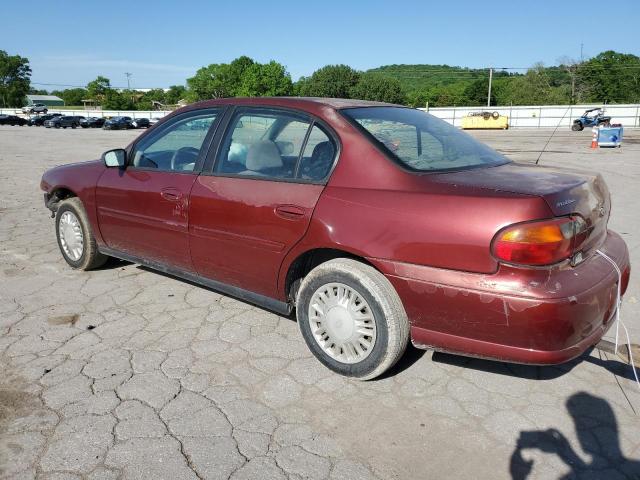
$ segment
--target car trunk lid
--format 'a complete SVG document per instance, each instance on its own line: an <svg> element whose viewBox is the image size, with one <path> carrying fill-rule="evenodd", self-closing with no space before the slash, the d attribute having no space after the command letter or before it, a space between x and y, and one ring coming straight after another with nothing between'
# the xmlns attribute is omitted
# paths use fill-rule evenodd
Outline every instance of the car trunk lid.
<svg viewBox="0 0 640 480"><path fill-rule="evenodd" d="M480 188L497 191L539 196L544 199L553 215L557 217L578 214L583 217L587 225L587 236L580 249L585 258L605 241L610 210L610 198L608 189L601 175L593 173L577 172L572 170L511 163L489 168L480 168L432 176L432 180L436 182Z"/></svg>

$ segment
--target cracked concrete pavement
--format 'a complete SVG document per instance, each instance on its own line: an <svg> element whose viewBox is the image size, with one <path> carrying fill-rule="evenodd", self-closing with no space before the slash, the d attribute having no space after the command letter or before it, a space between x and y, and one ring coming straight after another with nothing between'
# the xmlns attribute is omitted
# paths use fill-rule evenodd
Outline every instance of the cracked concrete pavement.
<svg viewBox="0 0 640 480"><path fill-rule="evenodd" d="M94 272L74 272L63 262L55 240L53 223L43 205L39 182L43 170L58 164L95 158L106 149L126 145L138 132L0 127L0 370L0 479L249 479L536 478L640 478L639 394L629 367L598 349L569 364L552 367L519 366L409 349L401 363L382 379L369 382L350 381L326 370L309 353L293 320L135 265L114 261ZM602 170L611 188L614 206L610 225L624 235L636 262L640 254L640 223L637 212L640 132L631 132L622 150L589 152L589 134L562 132L550 144L542 164L579 166ZM534 160L549 131L476 132L477 136L519 161ZM638 282L634 274L622 315L638 341Z"/></svg>

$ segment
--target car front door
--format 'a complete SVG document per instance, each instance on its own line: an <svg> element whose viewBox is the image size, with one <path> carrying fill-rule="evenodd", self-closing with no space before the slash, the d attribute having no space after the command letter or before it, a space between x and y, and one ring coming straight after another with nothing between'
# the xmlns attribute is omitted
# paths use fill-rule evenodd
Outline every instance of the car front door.
<svg viewBox="0 0 640 480"><path fill-rule="evenodd" d="M216 125L216 120L221 114L221 109L204 109L185 113L175 117L159 128L142 137L129 152L126 168L108 168L98 181L96 192L97 213L100 231L108 248L138 258L192 272L193 268L189 251L188 230L189 194L200 170Z"/></svg>
<svg viewBox="0 0 640 480"><path fill-rule="evenodd" d="M338 143L327 127L303 114L290 111L243 107L235 110L221 139L213 168L199 176L192 189L190 207L190 246L195 269L202 276L270 297L277 298L277 281L279 268L286 254L305 235L314 209L335 160Z"/></svg>

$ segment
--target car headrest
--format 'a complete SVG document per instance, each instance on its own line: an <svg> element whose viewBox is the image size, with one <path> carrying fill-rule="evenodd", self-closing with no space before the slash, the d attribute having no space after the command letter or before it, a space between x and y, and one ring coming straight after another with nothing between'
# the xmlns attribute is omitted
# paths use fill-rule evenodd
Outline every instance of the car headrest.
<svg viewBox="0 0 640 480"><path fill-rule="evenodd" d="M312 159L315 161L328 161L332 159L334 154L334 148L332 143L328 141L324 141L317 144L314 148L312 152Z"/></svg>
<svg viewBox="0 0 640 480"><path fill-rule="evenodd" d="M267 140L261 140L251 144L247 152L246 163L247 170L258 171L273 168L279 168L283 166L283 163L277 146L274 142Z"/></svg>

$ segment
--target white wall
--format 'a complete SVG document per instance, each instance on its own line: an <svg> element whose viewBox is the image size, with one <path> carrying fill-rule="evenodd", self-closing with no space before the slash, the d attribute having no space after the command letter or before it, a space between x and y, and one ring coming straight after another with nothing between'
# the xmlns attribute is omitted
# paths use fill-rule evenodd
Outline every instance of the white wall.
<svg viewBox="0 0 640 480"><path fill-rule="evenodd" d="M424 109L433 115L457 126L461 126L461 119L469 113L485 110L498 112L509 117L510 128L569 127L574 119L579 117L586 109L598 107L602 107L603 105L594 104L592 105L555 106L471 107L443 107ZM66 110L53 107L48 112L53 113L61 113L65 115L100 116L129 116L133 118L160 118L171 112L168 111L123 111L101 110ZM620 123L625 127L640 127L640 104L629 104L625 105L604 105L605 115L612 116L612 123ZM0 114L22 114L20 109L0 109Z"/></svg>
<svg viewBox="0 0 640 480"><path fill-rule="evenodd" d="M543 106L461 107L443 107L423 109L433 115L457 126L461 126L461 119L470 112L476 112L486 110L491 112L496 111L509 117L510 128L520 128L525 127L529 128L550 127L570 127L572 121L580 116L587 109L599 107L603 107L603 105L595 104L591 105L555 106ZM628 104L626 105L604 105L605 116L612 116L612 123L620 123L625 127L640 127L640 104Z"/></svg>
<svg viewBox="0 0 640 480"><path fill-rule="evenodd" d="M64 107L50 107L47 113L60 113L64 115L79 115L87 117L101 117L128 116L134 118L160 118L172 112L169 111L132 111L100 110L65 110ZM0 114L7 114L24 116L20 108L16 109L4 109L0 108Z"/></svg>

